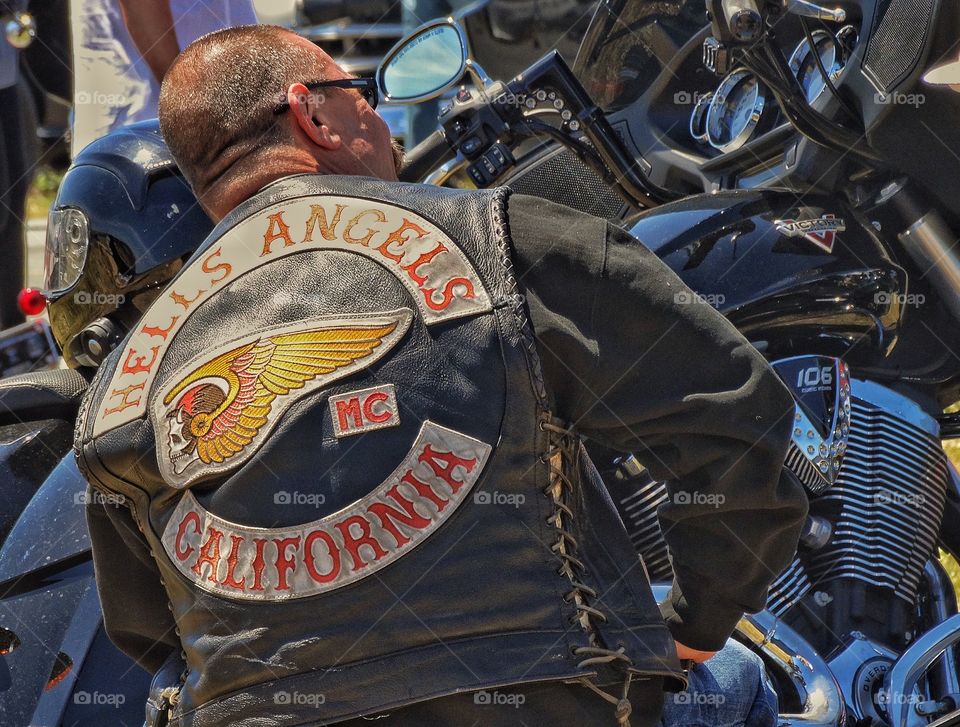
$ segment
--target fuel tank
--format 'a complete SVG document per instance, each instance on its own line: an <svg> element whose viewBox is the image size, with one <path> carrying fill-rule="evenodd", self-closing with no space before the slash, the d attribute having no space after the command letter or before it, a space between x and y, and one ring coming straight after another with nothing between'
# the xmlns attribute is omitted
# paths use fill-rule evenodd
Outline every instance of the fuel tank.
<svg viewBox="0 0 960 727"><path fill-rule="evenodd" d="M839 199L808 194L801 200L791 192L772 190L746 190L694 196L644 212L629 224L628 230L669 265L696 294L722 312L752 342L769 356L781 357L800 354L843 356L850 364L877 365L889 356L899 340L908 302L907 273L895 261L871 224Z"/></svg>

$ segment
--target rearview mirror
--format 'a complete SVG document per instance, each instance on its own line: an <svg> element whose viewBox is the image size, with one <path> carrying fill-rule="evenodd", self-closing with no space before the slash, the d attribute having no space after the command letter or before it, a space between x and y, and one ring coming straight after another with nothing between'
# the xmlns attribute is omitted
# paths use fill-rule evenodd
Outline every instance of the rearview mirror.
<svg viewBox="0 0 960 727"><path fill-rule="evenodd" d="M466 39L460 27L450 19L429 22L400 41L385 57L377 71L377 81L383 99L388 101L412 103L428 100L440 95L459 81L466 71L468 55Z"/></svg>

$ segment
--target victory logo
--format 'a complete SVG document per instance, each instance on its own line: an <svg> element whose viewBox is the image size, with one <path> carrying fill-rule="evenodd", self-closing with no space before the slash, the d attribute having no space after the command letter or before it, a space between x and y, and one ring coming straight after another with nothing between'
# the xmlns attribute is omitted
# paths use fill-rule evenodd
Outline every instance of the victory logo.
<svg viewBox="0 0 960 727"><path fill-rule="evenodd" d="M161 473L170 486L182 487L204 476L241 466L259 447L284 411L297 399L374 363L392 349L409 327L412 311L401 309L390 313L331 318L314 318L231 342L227 350L188 364L154 400L152 409Z"/></svg>
<svg viewBox="0 0 960 727"><path fill-rule="evenodd" d="M775 220L776 230L787 237L802 237L808 240L826 252L831 254L837 233L845 231L845 223L843 219L837 218L832 214L826 214L821 217L813 219L791 219Z"/></svg>

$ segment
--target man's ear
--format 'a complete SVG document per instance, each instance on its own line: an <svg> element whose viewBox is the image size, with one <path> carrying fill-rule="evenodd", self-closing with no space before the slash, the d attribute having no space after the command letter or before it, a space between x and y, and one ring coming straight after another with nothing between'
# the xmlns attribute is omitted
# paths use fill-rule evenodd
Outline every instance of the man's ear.
<svg viewBox="0 0 960 727"><path fill-rule="evenodd" d="M319 91L312 91L301 83L293 83L287 91L287 99L294 121L300 129L311 141L325 149L332 150L339 148L341 144L341 137L328 123L327 115L324 111L325 96Z"/></svg>

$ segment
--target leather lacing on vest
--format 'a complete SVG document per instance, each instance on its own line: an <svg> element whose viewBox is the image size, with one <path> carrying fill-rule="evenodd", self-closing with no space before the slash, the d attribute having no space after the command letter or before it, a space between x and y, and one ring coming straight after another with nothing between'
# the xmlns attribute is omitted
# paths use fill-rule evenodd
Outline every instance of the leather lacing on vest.
<svg viewBox="0 0 960 727"><path fill-rule="evenodd" d="M588 645L573 648L573 654L584 658L577 664L580 669L607 664L631 667L633 662L622 647L614 651L604 646L596 629L595 622L604 623L608 620L606 615L592 603L598 598L597 592L581 580L586 569L584 563L574 555L579 547L577 540L569 530L574 514L567 502L568 494L576 487L574 480L579 472L580 440L572 429L564 427L560 421L546 413L541 416L539 428L548 434L548 449L540 461L550 467L549 483L542 492L550 498L553 509L546 522L556 530L557 541L550 547L562 562L559 573L569 579L572 587L564 596L565 601L575 606L578 614L571 619L571 624L579 623L588 639ZM628 727L632 706L628 698L632 675L628 668L620 698L601 689L586 677L577 681L615 706L617 723L622 727Z"/></svg>

